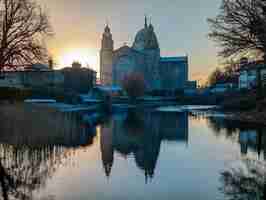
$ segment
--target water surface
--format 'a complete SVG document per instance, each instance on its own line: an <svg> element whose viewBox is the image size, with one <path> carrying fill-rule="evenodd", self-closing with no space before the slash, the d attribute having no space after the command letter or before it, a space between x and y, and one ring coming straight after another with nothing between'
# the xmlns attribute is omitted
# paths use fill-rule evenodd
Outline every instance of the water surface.
<svg viewBox="0 0 266 200"><path fill-rule="evenodd" d="M225 120L225 118L218 116L205 115L201 112L190 114L186 112L178 113L155 112L150 110L143 112L118 113L105 118L104 122L94 127L89 126L74 114L51 113L42 115L43 110L38 113L41 119L36 119L33 111L28 119L14 119L7 116L0 116L0 143L1 168L6 178L2 187L2 195L7 194L10 199L15 198L67 200L108 200L112 199L121 200L126 199L130 200L143 199L149 200L170 199L205 200L224 199L228 197L227 188L230 183L225 176L225 172L235 166L245 166L247 160L251 160L259 169L264 167L264 148L266 140L264 128Z"/></svg>

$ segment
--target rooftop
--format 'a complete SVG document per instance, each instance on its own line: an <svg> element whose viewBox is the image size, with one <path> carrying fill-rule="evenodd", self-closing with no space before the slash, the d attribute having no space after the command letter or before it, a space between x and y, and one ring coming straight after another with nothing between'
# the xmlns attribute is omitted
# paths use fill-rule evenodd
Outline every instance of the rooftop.
<svg viewBox="0 0 266 200"><path fill-rule="evenodd" d="M162 62L184 62L188 60L187 56L181 56L179 57L163 57L159 60Z"/></svg>

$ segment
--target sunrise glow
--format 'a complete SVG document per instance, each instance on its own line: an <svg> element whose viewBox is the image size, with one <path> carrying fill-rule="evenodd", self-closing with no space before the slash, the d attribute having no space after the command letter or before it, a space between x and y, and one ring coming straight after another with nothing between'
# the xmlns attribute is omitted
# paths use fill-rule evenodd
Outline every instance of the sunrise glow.
<svg viewBox="0 0 266 200"><path fill-rule="evenodd" d="M71 66L71 64L75 61L77 61L81 63L83 67L88 67L88 66L94 69L97 64L97 57L95 54L95 53L88 51L90 50L84 49L72 49L70 50L65 50L67 51L63 52L61 56L59 56L58 61L59 66L62 67Z"/></svg>

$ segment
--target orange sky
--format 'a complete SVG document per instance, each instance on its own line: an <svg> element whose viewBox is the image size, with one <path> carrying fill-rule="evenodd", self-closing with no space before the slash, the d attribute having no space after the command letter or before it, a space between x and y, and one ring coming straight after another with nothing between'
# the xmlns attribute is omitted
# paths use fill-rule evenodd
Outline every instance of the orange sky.
<svg viewBox="0 0 266 200"><path fill-rule="evenodd" d="M81 61L83 65L88 64L98 71L99 69L99 55L101 36L105 24L108 18L115 43L116 48L124 44L125 42L131 45L138 30L143 27L145 13L152 17L152 22L159 40L162 56L175 56L188 54L190 62L190 78L200 79L205 78L210 71L216 68L217 64L217 50L212 42L208 40L207 36L209 29L206 21L207 17L212 17L217 14L221 0L163 0L153 0L153 3L149 0L74 0L39 0L42 5L47 9L56 35L48 41L48 48L55 58L58 67L63 67L71 64L73 60Z"/></svg>

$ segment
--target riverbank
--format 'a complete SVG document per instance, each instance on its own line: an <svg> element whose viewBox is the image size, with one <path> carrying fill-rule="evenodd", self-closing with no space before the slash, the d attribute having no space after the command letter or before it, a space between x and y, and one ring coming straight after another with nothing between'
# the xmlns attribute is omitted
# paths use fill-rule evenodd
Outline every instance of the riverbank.
<svg viewBox="0 0 266 200"><path fill-rule="evenodd" d="M232 120L239 121L239 122L252 123L260 125L265 125L266 127L266 112L260 112L256 110L252 110L254 111L250 111L234 112L230 112L230 114L228 118Z"/></svg>
<svg viewBox="0 0 266 200"><path fill-rule="evenodd" d="M263 99L259 101L256 98L256 94L252 93L247 94L239 96L234 96L226 98L225 101L220 104L220 107L222 111L226 113L230 113L230 119L239 121L240 122L252 123L260 125L266 125L266 99Z"/></svg>

